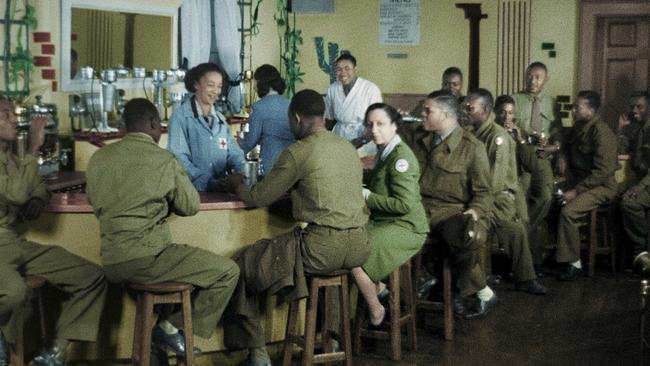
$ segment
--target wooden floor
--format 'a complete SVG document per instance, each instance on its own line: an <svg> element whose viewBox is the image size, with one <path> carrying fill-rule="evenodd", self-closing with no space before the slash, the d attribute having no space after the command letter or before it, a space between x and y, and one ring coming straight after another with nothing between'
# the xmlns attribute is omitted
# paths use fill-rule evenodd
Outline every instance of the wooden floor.
<svg viewBox="0 0 650 366"><path fill-rule="evenodd" d="M382 342L364 346L364 354L354 357L354 366L415 365L545 365L640 365L639 355L638 326L640 303L640 278L630 273L619 274L617 280L603 269L593 279L583 278L571 283L557 281L549 276L541 280L549 289L547 296L536 296L515 292L509 283L495 288L500 301L498 307L484 320L465 321L457 320L455 340L446 343L441 336L438 324L428 321L429 326L418 330L419 352L404 352L404 359L398 363L387 360L387 344ZM237 352L202 355L196 365L221 365L232 364L242 359L243 355ZM277 355L278 347L272 347L273 355ZM279 364L279 360L274 357L274 364ZM650 365L650 359L646 359L645 365ZM299 364L296 357L293 364Z"/></svg>

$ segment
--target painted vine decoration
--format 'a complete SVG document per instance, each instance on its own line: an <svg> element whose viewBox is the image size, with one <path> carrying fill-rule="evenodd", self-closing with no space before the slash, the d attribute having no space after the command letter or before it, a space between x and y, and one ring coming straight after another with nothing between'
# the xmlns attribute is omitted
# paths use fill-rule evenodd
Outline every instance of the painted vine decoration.
<svg viewBox="0 0 650 366"><path fill-rule="evenodd" d="M29 77L34 68L33 57L29 49L28 41L29 31L37 27L37 21L35 13L35 8L26 2L23 8L19 8L16 1L7 0L3 25L5 35L3 56L5 72L4 71L5 89L5 94L9 96L26 97L29 93ZM12 52L12 42L11 29L12 25L17 26L17 30L15 38L15 46ZM20 86L20 81L24 82L22 88Z"/></svg>
<svg viewBox="0 0 650 366"><path fill-rule="evenodd" d="M298 59L300 53L299 48L303 43L303 39L300 30L296 28L296 17L295 13L289 13L288 8L288 0L277 0L276 5L276 12L274 18L277 26L280 46L280 55L281 73L285 79L287 86L287 96L292 97L295 93L295 87L297 82L303 82L302 77L305 73L301 71L301 65Z"/></svg>

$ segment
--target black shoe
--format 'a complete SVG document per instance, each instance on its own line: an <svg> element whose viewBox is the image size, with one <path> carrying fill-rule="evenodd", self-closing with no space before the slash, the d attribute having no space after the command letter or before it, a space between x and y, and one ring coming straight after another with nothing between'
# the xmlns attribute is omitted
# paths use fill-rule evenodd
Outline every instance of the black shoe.
<svg viewBox="0 0 650 366"><path fill-rule="evenodd" d="M7 366L8 362L7 347L1 332L0 333L0 366Z"/></svg>
<svg viewBox="0 0 650 366"><path fill-rule="evenodd" d="M544 295L547 293L547 289L536 280L530 280L526 281L520 281L515 284L515 290L525 292L536 295Z"/></svg>
<svg viewBox="0 0 650 366"><path fill-rule="evenodd" d="M485 301L479 299L473 311L468 312L464 315L464 319L470 320L475 319L480 319L484 318L491 309L495 307L498 301L496 294L494 294L489 300Z"/></svg>
<svg viewBox="0 0 650 366"><path fill-rule="evenodd" d="M156 347L152 347L150 355L150 366L170 366L169 362L169 358L166 351L160 349Z"/></svg>
<svg viewBox="0 0 650 366"><path fill-rule="evenodd" d="M431 291L432 288L436 285L438 281L436 277L432 275L427 275L426 277L420 278L419 282L420 284L418 287L417 295L418 299L426 299L429 295Z"/></svg>
<svg viewBox="0 0 650 366"><path fill-rule="evenodd" d="M388 304L390 295L390 292L386 286L377 296L378 300L381 304L385 306Z"/></svg>
<svg viewBox="0 0 650 366"><path fill-rule="evenodd" d="M176 334L168 334L162 330L159 326L154 326L152 333L152 342L156 348L164 350L170 350L174 353L179 356L185 356L185 343L183 330L179 330ZM193 347L193 354L197 355L201 353L200 349L196 347Z"/></svg>
<svg viewBox="0 0 650 366"><path fill-rule="evenodd" d="M453 300L454 310L454 314L457 316L463 317L467 314L468 310L467 306L465 302L464 298L463 298L459 296L454 296Z"/></svg>
<svg viewBox="0 0 650 366"><path fill-rule="evenodd" d="M245 359L245 360L238 364L238 366L272 366L271 362L256 362L251 359L250 356Z"/></svg>
<svg viewBox="0 0 650 366"><path fill-rule="evenodd" d="M491 274L486 277L486 281L487 285L491 287L495 287L502 284L503 282L503 278L499 275Z"/></svg>
<svg viewBox="0 0 650 366"><path fill-rule="evenodd" d="M33 359L33 364L36 366L65 366L66 364L64 351L60 350L55 347L43 350Z"/></svg>
<svg viewBox="0 0 650 366"><path fill-rule="evenodd" d="M558 280L565 281L572 281L576 280L581 273L582 271L581 269L569 264L570 265L566 265L565 269L559 274L558 279Z"/></svg>

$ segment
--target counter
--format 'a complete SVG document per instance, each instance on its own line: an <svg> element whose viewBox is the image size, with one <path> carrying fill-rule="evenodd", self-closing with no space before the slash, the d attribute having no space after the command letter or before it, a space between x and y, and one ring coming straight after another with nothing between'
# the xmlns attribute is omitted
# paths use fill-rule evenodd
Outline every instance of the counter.
<svg viewBox="0 0 650 366"><path fill-rule="evenodd" d="M197 215L190 217L171 216L168 220L174 241L206 249L221 255L230 256L237 250L262 238L272 237L291 230L294 225L292 220L272 214L267 208L246 209L243 203L231 195L220 193L201 193L201 210ZM100 246L99 225L83 192L53 193L51 201L45 212L38 220L20 228L27 238L40 243L60 245L71 252L94 262L100 263ZM98 359L109 360L129 358L131 354L134 311L134 302L126 296L121 286L111 285L101 324L99 342L95 344L73 343L70 360L91 360ZM283 304L278 306L274 298L269 298L267 308L272 309L263 323L266 338L269 342L282 340L284 336L287 306ZM205 352L223 350L222 331L219 327L208 341L196 337L196 344ZM48 318L55 318L58 306L48 306ZM36 347L36 343L28 345L28 350ZM38 337L26 337L37 342ZM46 301L51 305L57 302Z"/></svg>

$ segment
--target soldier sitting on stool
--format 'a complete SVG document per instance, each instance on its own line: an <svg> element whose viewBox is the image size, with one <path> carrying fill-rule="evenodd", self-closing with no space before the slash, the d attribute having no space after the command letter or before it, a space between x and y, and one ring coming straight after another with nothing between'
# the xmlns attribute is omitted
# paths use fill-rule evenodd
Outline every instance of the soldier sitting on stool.
<svg viewBox="0 0 650 366"><path fill-rule="evenodd" d="M225 341L228 348L247 348L250 352L243 365L271 365L265 346L264 334L260 326L258 301L281 290L286 300L292 300L307 296L305 273L324 274L341 269L350 269L363 265L371 252L366 227L368 215L362 191L362 166L355 150L349 142L325 129L324 111L325 107L322 96L313 90L303 90L293 97L289 107L289 124L297 142L287 147L280 155L269 172L262 181L250 187L242 185L243 177L234 175L226 178L228 190L237 191L240 198L250 207L268 206L290 190L292 201L294 218L308 225L270 240L261 240L240 252L235 257L242 274L224 321ZM329 331L338 331L338 323L333 318L330 326L337 325ZM337 311L338 306L332 306L332 310Z"/></svg>
<svg viewBox="0 0 650 366"><path fill-rule="evenodd" d="M10 149L17 136L16 121L13 102L0 98L0 365L6 365L7 359L4 340L14 344L18 328L24 326L18 322L23 319L27 290L22 276L28 274L43 277L51 284L61 289L69 296L62 304L62 311L57 323L57 334L52 347L43 350L32 362L37 366L54 366L65 365L66 350L70 340L96 341L101 313L106 295L106 284L102 270L99 266L75 255L58 246L48 246L25 240L17 235L14 224L22 220L34 220L39 216L49 197L45 184L38 174L37 158L44 139L45 117L31 121L29 151L22 159L13 154Z"/></svg>
<svg viewBox="0 0 650 366"><path fill-rule="evenodd" d="M466 319L482 317L497 304L497 297L486 283L485 273L480 262L486 235L487 219L492 206L492 199L489 174L490 168L484 145L469 132L460 127L458 122L459 110L458 100L454 95L446 91L437 91L430 94L425 101L422 115L424 122L411 133L404 133L404 139L414 152L421 168L420 185L422 200L428 215L432 236L441 238L450 256L452 271L456 278L462 299L457 302L456 312ZM469 306L469 297L477 294L476 306Z"/></svg>

